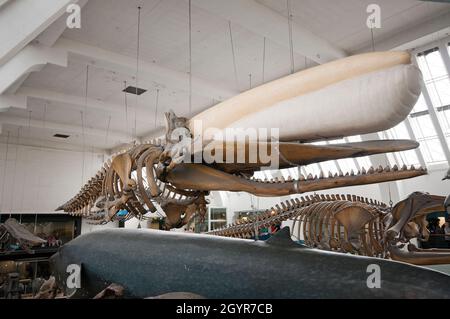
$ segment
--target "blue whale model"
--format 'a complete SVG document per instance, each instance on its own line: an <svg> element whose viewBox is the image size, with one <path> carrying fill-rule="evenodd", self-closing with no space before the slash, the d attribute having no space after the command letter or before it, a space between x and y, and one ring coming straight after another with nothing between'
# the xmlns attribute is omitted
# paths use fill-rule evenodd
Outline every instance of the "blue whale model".
<svg viewBox="0 0 450 319"><path fill-rule="evenodd" d="M125 297L142 298L175 292L188 292L208 298L450 298L450 276L440 272L395 261L330 252L307 248L292 241L287 227L265 242L240 239L224 238L215 236L151 230L110 229L82 235L62 247L51 259L54 274L60 286L74 298L91 298L112 283L123 285ZM79 269L78 274L72 269Z"/></svg>

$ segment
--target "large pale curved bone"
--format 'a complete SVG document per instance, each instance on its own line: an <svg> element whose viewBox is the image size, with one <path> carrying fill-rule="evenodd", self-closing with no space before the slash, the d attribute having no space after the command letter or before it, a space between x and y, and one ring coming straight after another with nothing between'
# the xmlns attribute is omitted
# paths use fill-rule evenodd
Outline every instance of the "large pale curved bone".
<svg viewBox="0 0 450 319"><path fill-rule="evenodd" d="M128 153L124 153L117 156L113 159L111 165L114 170L119 176L125 187L134 185L134 182L130 177L131 170L132 166L132 162L131 157Z"/></svg>
<svg viewBox="0 0 450 319"><path fill-rule="evenodd" d="M279 168L284 168L344 158L365 156L383 153L403 151L416 148L420 145L416 141L408 140L378 140L371 141L324 145L317 145L297 143L291 143L283 142L272 144L272 148L268 142L226 142L212 141L203 151L207 151L214 150L216 154L222 154L220 163L213 163L214 167L229 173L233 173L258 170L264 166L271 166L265 159L261 159L259 155L261 150L266 154L270 154L270 148L275 152ZM231 152L232 156L227 157L227 152ZM237 161L240 156L244 161ZM196 153L192 155L193 159L196 157Z"/></svg>
<svg viewBox="0 0 450 319"><path fill-rule="evenodd" d="M246 117L274 106L275 104L295 98L324 88L331 85L366 74L404 64L410 64L410 57L409 53L403 52L374 52L357 55L331 62L302 71L293 74L270 82L247 91L218 104L211 108L193 117L189 122L189 127L191 131L195 136L202 132L196 130L195 125L195 121L201 121L203 124L203 131L209 127L224 129L231 126L235 123ZM305 118L305 111L297 119L299 127L304 124ZM346 93L353 96L355 91L351 91ZM254 127L254 122L252 125L242 127ZM278 127L273 125L265 127ZM362 95L367 92L361 92Z"/></svg>
<svg viewBox="0 0 450 319"><path fill-rule="evenodd" d="M366 208L361 206L353 205L354 206L345 207L341 209L335 213L334 218L340 222L345 228L348 234L349 238L354 236L360 232L366 224L367 224L378 216L370 213Z"/></svg>
<svg viewBox="0 0 450 319"><path fill-rule="evenodd" d="M390 256L393 260L400 261L412 264L419 265L427 265L446 264L450 264L450 252L446 251L432 250L428 251L425 249L418 251L407 251L403 250L396 246L390 246L389 248Z"/></svg>
<svg viewBox="0 0 450 319"><path fill-rule="evenodd" d="M212 191L217 190L237 192L244 191L259 196L282 196L320 190L341 187L377 183L395 180L410 178L426 174L426 170L418 169L393 170L376 172L372 169L373 173L362 172L358 175L337 176L328 178L313 178L305 180L266 183L240 177L203 165L191 164L179 164L165 175L164 179L176 187L182 189L194 189L202 191Z"/></svg>
<svg viewBox="0 0 450 319"><path fill-rule="evenodd" d="M421 92L421 74L419 69L412 65L400 65L363 75L339 82L319 90L277 103L272 106L243 117L228 126L235 128L279 128L279 140L286 141L295 140L308 141L376 132L388 129L403 121L413 108Z"/></svg>
<svg viewBox="0 0 450 319"><path fill-rule="evenodd" d="M445 197L437 195L432 195L424 193L414 192L406 199L400 202L395 205L392 212L393 220L393 225L387 230L386 235L390 241L399 235L407 223L413 219L436 211L444 211L445 209L444 205Z"/></svg>

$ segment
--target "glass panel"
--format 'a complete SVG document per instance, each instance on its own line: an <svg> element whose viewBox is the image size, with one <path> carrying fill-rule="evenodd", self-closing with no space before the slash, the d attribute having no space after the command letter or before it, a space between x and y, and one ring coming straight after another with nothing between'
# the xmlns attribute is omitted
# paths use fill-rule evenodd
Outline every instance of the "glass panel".
<svg viewBox="0 0 450 319"><path fill-rule="evenodd" d="M356 160L360 166L361 167L368 168L372 165L369 157L367 156L363 157L360 157L356 158ZM361 137L358 135L354 135L356 136L351 136L347 137L348 141L351 142L359 142L361 141Z"/></svg>
<svg viewBox="0 0 450 319"><path fill-rule="evenodd" d="M349 158L345 159L341 159L337 160L338 163L341 169L344 173L349 172L352 170L355 172L357 171L357 168L353 159Z"/></svg>
<svg viewBox="0 0 450 319"><path fill-rule="evenodd" d="M331 161L321 162L320 165L324 171L325 177L328 177L328 174L329 172L334 173L338 172L338 170L334 161L332 159Z"/></svg>
<svg viewBox="0 0 450 319"><path fill-rule="evenodd" d="M421 94L412 111L412 113L414 113L422 111L428 111L428 108L425 101L423 94Z"/></svg>
<svg viewBox="0 0 450 319"><path fill-rule="evenodd" d="M427 82L447 75L443 61L439 51L437 47L435 49L429 50L424 54L419 54L417 58L418 65L422 72L424 77L424 81Z"/></svg>
<svg viewBox="0 0 450 319"><path fill-rule="evenodd" d="M211 208L210 211L210 217L211 221L215 220L222 221L226 221L226 209L224 208Z"/></svg>
<svg viewBox="0 0 450 319"><path fill-rule="evenodd" d="M436 110L438 120L444 134L447 138L450 134L450 123L448 111L450 103L450 82L449 75L440 52L437 48L418 55L417 60L419 66L424 76L427 91L430 97L432 105ZM424 136L435 136L430 132L424 132ZM439 155L441 153L442 149L438 148L437 150ZM427 126L423 129L426 130Z"/></svg>
<svg viewBox="0 0 450 319"><path fill-rule="evenodd" d="M446 159L443 151L441 147L440 143L438 139L431 139L427 141L431 155L432 161L434 162L438 162L445 161Z"/></svg>

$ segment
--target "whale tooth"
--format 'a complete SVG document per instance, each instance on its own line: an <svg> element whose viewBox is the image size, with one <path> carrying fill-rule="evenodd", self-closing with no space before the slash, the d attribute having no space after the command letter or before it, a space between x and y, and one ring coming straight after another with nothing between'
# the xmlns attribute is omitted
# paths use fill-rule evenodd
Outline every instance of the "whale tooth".
<svg viewBox="0 0 450 319"><path fill-rule="evenodd" d="M398 167L397 164L394 164L393 169L392 167L393 171L398 171Z"/></svg>
<svg viewBox="0 0 450 319"><path fill-rule="evenodd" d="M403 164L402 168L400 169L404 171L408 169L406 165L407 164Z"/></svg>
<svg viewBox="0 0 450 319"><path fill-rule="evenodd" d="M339 176L342 177L343 175L343 173L341 169L339 169L338 172L339 172Z"/></svg>
<svg viewBox="0 0 450 319"><path fill-rule="evenodd" d="M415 169L414 165L411 165L410 170L415 170Z"/></svg>
<svg viewBox="0 0 450 319"><path fill-rule="evenodd" d="M334 178L338 177L339 176L337 172L334 174Z"/></svg>
<svg viewBox="0 0 450 319"><path fill-rule="evenodd" d="M350 174L352 176L356 175L355 174L353 169L351 169Z"/></svg>
<svg viewBox="0 0 450 319"><path fill-rule="evenodd" d="M302 174L299 175L300 180L305 180L305 176Z"/></svg>
<svg viewBox="0 0 450 319"><path fill-rule="evenodd" d="M285 179L282 175L280 178L280 182L283 183L285 182Z"/></svg>
<svg viewBox="0 0 450 319"><path fill-rule="evenodd" d="M368 171L369 174L373 174L375 171L373 166L371 166Z"/></svg>
<svg viewBox="0 0 450 319"><path fill-rule="evenodd" d="M363 166L361 172L364 176L366 174L366 170Z"/></svg>
<svg viewBox="0 0 450 319"><path fill-rule="evenodd" d="M287 181L291 181L294 179L289 175L287 179Z"/></svg>
<svg viewBox="0 0 450 319"><path fill-rule="evenodd" d="M328 173L328 178L332 178L333 176L332 172L330 170Z"/></svg>
<svg viewBox="0 0 450 319"><path fill-rule="evenodd" d="M324 178L324 174L322 170L321 170L319 175L319 179L323 179Z"/></svg>
<svg viewBox="0 0 450 319"><path fill-rule="evenodd" d="M313 175L310 173L307 175L307 179L310 180L314 179Z"/></svg>
<svg viewBox="0 0 450 319"><path fill-rule="evenodd" d="M361 171L359 170L358 170L356 175L361 175Z"/></svg>
<svg viewBox="0 0 450 319"><path fill-rule="evenodd" d="M377 170L378 173L382 173L383 171L383 167L380 165Z"/></svg>
<svg viewBox="0 0 450 319"><path fill-rule="evenodd" d="M388 165L384 168L384 172L390 172L391 169L389 165Z"/></svg>

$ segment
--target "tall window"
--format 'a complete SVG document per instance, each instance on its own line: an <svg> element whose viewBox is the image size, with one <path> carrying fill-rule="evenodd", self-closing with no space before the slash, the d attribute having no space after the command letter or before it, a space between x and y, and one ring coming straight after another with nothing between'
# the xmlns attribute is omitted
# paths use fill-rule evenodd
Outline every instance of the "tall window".
<svg viewBox="0 0 450 319"><path fill-rule="evenodd" d="M450 61L449 57L450 49L448 43L443 51L438 45L421 51L414 55L415 60L423 75L424 85L423 91L416 104L406 120L389 130L379 133L381 138L405 139L410 139L414 138L420 143L419 152L426 164L443 163L449 160L446 155L448 145L445 145L440 138L440 134L443 135L443 140L450 144L450 81L448 69L445 61ZM416 151L406 151L387 155L391 163L415 165L420 163ZM430 108L437 118L437 122L433 120Z"/></svg>

